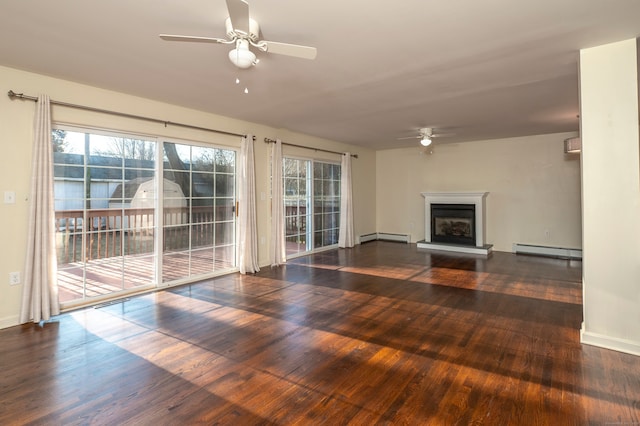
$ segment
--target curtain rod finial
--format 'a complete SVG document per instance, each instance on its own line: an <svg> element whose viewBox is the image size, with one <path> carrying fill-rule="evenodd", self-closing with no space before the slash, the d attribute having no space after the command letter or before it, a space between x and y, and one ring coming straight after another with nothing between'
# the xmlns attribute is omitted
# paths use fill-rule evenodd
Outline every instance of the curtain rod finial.
<svg viewBox="0 0 640 426"><path fill-rule="evenodd" d="M25 98L24 93L15 93L13 90L9 90L7 94L9 98L13 99L16 98L24 99Z"/></svg>

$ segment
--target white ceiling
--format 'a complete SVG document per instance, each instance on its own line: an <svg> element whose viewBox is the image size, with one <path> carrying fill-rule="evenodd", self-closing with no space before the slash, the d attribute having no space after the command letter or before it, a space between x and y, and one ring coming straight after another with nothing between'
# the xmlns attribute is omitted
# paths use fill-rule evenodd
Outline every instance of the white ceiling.
<svg viewBox="0 0 640 426"><path fill-rule="evenodd" d="M433 127L456 135L439 139L439 143L510 137L578 130L578 86L577 67L579 49L640 36L640 1L636 0L385 0L268 0L249 0L252 17L260 23L263 39L314 46L319 50L314 61L257 53L261 61L254 69L237 70L226 57L231 48L226 45L161 41L159 33L225 37L226 2L222 0L19 0L0 0L0 65L17 68L333 140L380 149L415 146L417 140L396 138L417 134L419 127ZM8 89L29 92L25 87L4 87ZM236 76L242 80L242 87L235 84ZM249 94L241 92L246 84Z"/></svg>

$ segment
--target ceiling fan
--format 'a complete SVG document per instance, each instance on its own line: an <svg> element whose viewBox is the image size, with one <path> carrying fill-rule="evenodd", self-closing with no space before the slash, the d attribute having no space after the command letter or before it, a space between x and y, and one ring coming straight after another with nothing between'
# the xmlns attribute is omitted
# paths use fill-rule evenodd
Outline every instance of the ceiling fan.
<svg viewBox="0 0 640 426"><path fill-rule="evenodd" d="M249 16L249 4L244 0L226 0L229 16L225 22L227 38L217 38L194 36L163 34L159 35L161 39L169 41L181 41L226 44L236 46L229 53L229 59L238 68L245 69L254 66L257 62L256 55L250 49L250 45L263 52L279 54L306 59L315 59L318 50L313 47L263 40L259 40L260 29L259 24Z"/></svg>
<svg viewBox="0 0 640 426"><path fill-rule="evenodd" d="M418 135L406 137L398 138L398 140L411 139L420 139L421 145L426 147L432 144L433 138L443 137L446 136L450 136L450 134L438 134L434 133L433 128L430 127L420 128Z"/></svg>

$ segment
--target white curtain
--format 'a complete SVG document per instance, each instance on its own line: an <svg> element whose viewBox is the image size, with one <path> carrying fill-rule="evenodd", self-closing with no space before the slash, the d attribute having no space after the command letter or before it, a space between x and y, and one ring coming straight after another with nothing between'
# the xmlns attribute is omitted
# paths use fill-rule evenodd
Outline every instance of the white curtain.
<svg viewBox="0 0 640 426"><path fill-rule="evenodd" d="M271 266L277 266L286 263L285 233L284 212L283 190L282 169L283 171L282 148L281 140L277 139L275 143L272 144L271 181L272 186L271 190L272 196L271 203L271 240L272 244L271 257Z"/></svg>
<svg viewBox="0 0 640 426"><path fill-rule="evenodd" d="M352 187L351 174L351 153L346 153L342 155L341 168L341 193L340 222L338 244L339 248L348 248L353 247L355 243L353 219Z"/></svg>
<svg viewBox="0 0 640 426"><path fill-rule="evenodd" d="M53 316L59 314L58 290L56 281L57 267L55 244L55 226L53 184L53 153L51 141L51 128L50 101L48 96L42 94L38 99L36 106L32 160L28 236L21 307L20 312L20 323L25 323L31 320L35 323L48 320Z"/></svg>
<svg viewBox="0 0 640 426"><path fill-rule="evenodd" d="M258 272L260 269L258 265L257 252L257 224L256 215L255 182L254 152L253 147L254 144L252 135L248 135L242 139L241 144L239 175L239 212L238 216L239 238L239 269L242 274Z"/></svg>

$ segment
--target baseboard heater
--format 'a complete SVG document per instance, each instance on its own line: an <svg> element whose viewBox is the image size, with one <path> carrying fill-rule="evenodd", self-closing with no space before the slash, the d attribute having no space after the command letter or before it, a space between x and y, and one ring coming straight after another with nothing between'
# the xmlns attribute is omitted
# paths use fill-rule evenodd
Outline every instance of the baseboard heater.
<svg viewBox="0 0 640 426"><path fill-rule="evenodd" d="M533 245L517 243L513 243L513 253L520 254L525 254L545 256L566 259L571 259L582 260L582 250L578 249L554 247Z"/></svg>
<svg viewBox="0 0 640 426"><path fill-rule="evenodd" d="M379 240L384 241L390 241L397 242L410 243L410 235L406 234L399 234L391 233L377 232L375 233L366 234L360 236L360 243L364 243L366 242Z"/></svg>

